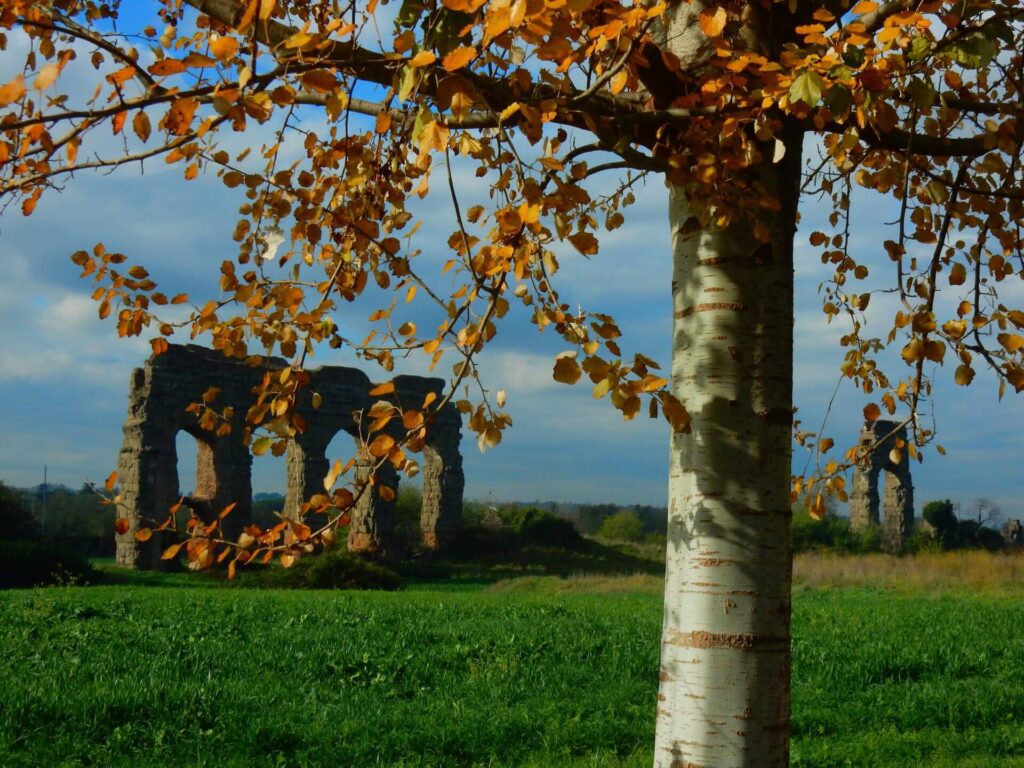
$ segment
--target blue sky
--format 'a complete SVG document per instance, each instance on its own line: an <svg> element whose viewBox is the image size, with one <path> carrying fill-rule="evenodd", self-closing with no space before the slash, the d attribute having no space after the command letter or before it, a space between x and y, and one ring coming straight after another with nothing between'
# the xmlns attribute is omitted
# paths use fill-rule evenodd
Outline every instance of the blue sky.
<svg viewBox="0 0 1024 768"><path fill-rule="evenodd" d="M0 250L5 276L0 286L0 414L5 432L0 444L0 480L17 485L36 484L48 464L50 480L76 487L85 481L102 481L116 465L131 368L141 365L150 350L146 341L117 339L113 324L98 320L89 282L80 281L69 254L100 242L146 266L168 294L184 290L199 297L214 290L220 262L236 253L231 235L241 197L212 178L185 183L179 169L157 163L107 176L80 176L60 194L45 195L33 217L23 218L15 205L0 216ZM512 311L493 346L481 357L486 385L508 390L508 410L516 422L499 447L481 456L472 437L463 446L469 498L665 504L668 425L642 416L626 424L607 401L593 401L588 386L566 387L551 381L552 357L566 347L554 334L539 335L522 312ZM560 250L562 300L616 316L623 331L623 352L642 351L668 365L671 316L666 191L655 178L637 190L638 203L628 211L626 226L604 237L600 254L588 261L570 249ZM1021 400L1011 392L998 404L994 379L982 373L968 389L954 386L951 369L937 373L935 415L946 458L929 451L924 464L913 466L916 502L949 497L968 507L980 495L995 500L1009 517L1024 517L1017 490L1016 451L1024 421ZM824 323L817 286L827 275L805 238L830 212L818 200L805 200L797 248L796 404L806 429L818 427L837 383L843 325ZM892 203L865 196L853 213L854 249L880 272L892 266L882 253L882 221L896 217ZM867 397L847 383L839 387L826 431L841 447L855 442ZM439 263L430 246L451 232L450 204L438 177L435 193L415 212L427 221L416 240L428 263ZM284 490L283 459L256 458L253 483L256 491ZM380 301L368 296L368 301L344 306L335 319L353 338ZM874 335L885 336L894 307L878 300L870 315ZM457 173L468 204L485 189L461 168ZM313 364L352 364L351 356L320 349ZM183 456L179 465L182 487L189 488L195 460ZM892 377L902 375L902 363L893 362L888 369ZM423 360L400 372L424 373ZM802 469L804 456L796 449L793 468ZM0 83L11 62L0 63ZM382 372L366 369L372 378L384 378ZM1024 294L1012 289L1018 307ZM350 446L338 442L338 456Z"/></svg>

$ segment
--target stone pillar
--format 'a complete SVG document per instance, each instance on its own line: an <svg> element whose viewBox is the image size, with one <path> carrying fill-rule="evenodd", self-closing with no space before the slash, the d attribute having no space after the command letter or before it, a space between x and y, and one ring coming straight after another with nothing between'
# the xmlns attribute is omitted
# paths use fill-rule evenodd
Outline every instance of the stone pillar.
<svg viewBox="0 0 1024 768"><path fill-rule="evenodd" d="M398 475L391 463L385 462L378 470L375 484L364 488L352 512L347 544L349 552L360 552L392 554L392 536L395 520L395 501L398 489ZM367 460L356 465L356 481L358 486L368 482L371 465ZM379 488L382 484L391 488L395 495L391 500L384 500L379 493Z"/></svg>
<svg viewBox="0 0 1024 768"><path fill-rule="evenodd" d="M160 556L164 545L169 545L165 536L155 535L147 542L137 542L134 533L140 528L157 526L165 520L171 507L179 500L176 463L175 434L146 424L130 422L124 426L124 443L118 461L118 490L120 498L116 515L129 519L129 529L125 534L116 534L116 561L118 565L130 568L168 570L174 565L161 560Z"/></svg>
<svg viewBox="0 0 1024 768"><path fill-rule="evenodd" d="M323 481L329 471L329 462L325 455L326 442L308 434L298 435L290 442L286 455L287 486L284 513L294 519L299 519L302 504L316 494L324 492Z"/></svg>
<svg viewBox="0 0 1024 768"><path fill-rule="evenodd" d="M883 505L884 516L883 539L884 546L887 551L894 552L901 550L904 541L913 533L914 520L913 491L908 467L909 457L904 453L898 466L888 462L885 471L885 495Z"/></svg>
<svg viewBox="0 0 1024 768"><path fill-rule="evenodd" d="M897 422L879 420L865 422L859 441L864 448L881 441L864 461L857 467L850 499L851 530L860 531L882 524L884 548L888 551L899 551L906 537L912 533L914 520L913 501L913 489L907 451L902 449L899 463L894 463L890 455L897 439L907 442L906 428L897 429ZM884 472L884 495L880 504L879 475ZM880 515L880 505L884 516Z"/></svg>
<svg viewBox="0 0 1024 768"><path fill-rule="evenodd" d="M433 446L427 446L424 451L424 460L421 523L421 540L424 548L434 550L443 548L454 539L461 527L462 501L464 482L460 455L456 449L453 453L450 446L442 452Z"/></svg>

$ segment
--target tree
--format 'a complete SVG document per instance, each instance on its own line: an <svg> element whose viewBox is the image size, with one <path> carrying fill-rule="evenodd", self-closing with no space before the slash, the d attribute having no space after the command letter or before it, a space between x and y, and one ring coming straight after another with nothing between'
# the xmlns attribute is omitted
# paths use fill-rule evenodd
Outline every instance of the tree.
<svg viewBox="0 0 1024 768"><path fill-rule="evenodd" d="M604 519L598 532L599 537L620 541L639 541L643 539L645 533L643 524L639 517L631 510L620 510Z"/></svg>
<svg viewBox="0 0 1024 768"><path fill-rule="evenodd" d="M954 511L952 502L947 499L928 502L922 509L922 517L935 530L935 537L943 549L952 549L958 544L958 521Z"/></svg>
<svg viewBox="0 0 1024 768"><path fill-rule="evenodd" d="M863 445L829 460L832 440L794 425L792 395L793 247L802 190L832 199L831 230L808 237L835 274L822 285L824 313L849 323L841 372L876 400L864 409L869 420L902 407L913 437L893 450L917 459L935 435L927 414L932 366L955 358L955 382L967 386L980 366L995 372L1000 388L1024 389L1024 312L1001 304L996 289L1019 273L1024 192L1021 183L1023 10L1017 0L823 3L736 0L633 4L606 0L404 0L393 21L378 0L161 0L159 25L116 17L128 4L90 0L5 2L0 21L28 52L22 72L0 88L0 194L30 214L44 193L73 173L163 158L190 178L213 174L245 196L235 234L240 254L221 265L220 298L202 302L161 294L146 269L98 246L72 258L95 283L100 316L114 315L121 336L152 332L155 354L179 326L204 335L227 354L247 357L251 345L291 358L281 375L267 378L245 433L255 451L280 450L303 424L293 407L313 344L349 345L390 371L398 357L419 353L456 360L448 397L476 379L476 354L495 334L514 301L571 345L554 363L554 379L571 384L586 376L630 420L646 404L671 422L667 580L656 752L657 765L785 765L788 757L791 493L806 493L819 517L827 494L845 497L843 470L866 455ZM598 229L622 226L633 182L660 173L669 185L674 319L671 385L645 355L623 356L614 318L573 308L556 290L559 242L590 256L599 251ZM186 551L200 567L227 550L235 563L280 551L291 561L333 528L360 489L334 488L345 468L337 464L305 511L338 510L314 530L298 519L231 543L196 525ZM456 213L445 270L455 276L455 291L438 292L399 235L416 229L409 206L439 175ZM385 406L370 415L365 454L411 473L432 403ZM343 337L331 313L374 286L438 304L439 329L404 318L399 300L372 313L376 331L361 342ZM872 189L894 200L890 238L866 249L851 248L853 188ZM498 444L511 419L503 412L504 392L457 400L484 449ZM491 191L483 203L464 208L452 169L458 157L475 166ZM260 152L232 155L218 143L226 130L252 133L265 123L275 131ZM103 74L97 94L58 94L65 71L88 62ZM813 447L822 469L790 485L790 442ZM891 314L893 327L886 338L869 336L864 321L869 302ZM879 365L881 351L899 338L907 374L891 379ZM231 419L211 398L195 408L204 427L223 430ZM305 155L282 168L282 143L299 136ZM85 151L111 128L122 150ZM324 110L327 125L301 122L312 106ZM623 175L598 190L589 179L614 171ZM404 440L380 430L401 418ZM804 136L816 158L803 169ZM868 281L891 268L892 282Z"/></svg>

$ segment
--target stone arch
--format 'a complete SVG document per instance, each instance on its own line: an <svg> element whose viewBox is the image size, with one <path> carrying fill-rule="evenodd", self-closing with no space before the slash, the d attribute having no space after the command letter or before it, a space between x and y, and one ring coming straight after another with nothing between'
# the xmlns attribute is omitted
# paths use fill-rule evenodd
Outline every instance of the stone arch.
<svg viewBox="0 0 1024 768"><path fill-rule="evenodd" d="M172 565L159 559L163 545L158 536L142 544L133 535L138 528L165 518L168 508L178 501L176 434L183 429L198 439L197 485L191 503L212 516L234 501L236 508L225 520L225 534L234 538L251 519L252 457L243 440L245 414L253 403L253 391L265 375L286 365L273 357L254 367L202 347L171 345L168 350L131 374L128 415L118 467L121 502L120 516L129 519L129 531L117 538L118 563L129 567L152 568ZM371 383L363 372L351 368L325 367L308 371L309 382L301 392L296 410L307 426L290 441L286 457L287 487L285 513L297 517L303 501L323 491L323 480L329 469L326 450L333 436L343 431L355 437L359 435L358 417L372 406ZM448 402L427 426L424 491L425 501L421 519L424 543L433 549L451 538L459 526L463 480L459 449L461 418L456 408ZM386 464L378 470L377 486L362 497L353 512L349 549L390 552L394 518L394 499L384 499L377 489L383 483L397 492L398 478L393 466ZM422 409L427 394L439 397L444 385L443 380L400 375L394 379L395 391L384 398L408 408ZM232 407L231 431L220 437L199 428L186 406L199 400L211 386L219 390L213 405L221 413L226 406ZM369 460L356 468L357 477L364 480L370 465ZM390 427L397 438L403 428L397 421ZM315 392L319 408L312 407Z"/></svg>
<svg viewBox="0 0 1024 768"><path fill-rule="evenodd" d="M895 464L889 456L897 440L907 441L906 429L893 421L874 420L866 422L860 433L860 444L866 448L884 437L864 463L858 465L854 478L853 489L850 500L851 528L855 531L862 531L874 526L882 529L884 547L889 551L897 551L912 532L914 523L913 488L907 452L902 450L900 462Z"/></svg>

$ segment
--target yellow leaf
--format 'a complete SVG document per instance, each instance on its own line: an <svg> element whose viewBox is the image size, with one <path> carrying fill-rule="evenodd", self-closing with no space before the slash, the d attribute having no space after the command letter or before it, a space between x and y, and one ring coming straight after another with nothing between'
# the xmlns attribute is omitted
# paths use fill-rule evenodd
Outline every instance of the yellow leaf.
<svg viewBox="0 0 1024 768"><path fill-rule="evenodd" d="M517 102L514 102L503 109L499 116L499 122L503 122L518 112L521 108L521 104Z"/></svg>
<svg viewBox="0 0 1024 768"><path fill-rule="evenodd" d="M628 71L623 69L611 78L609 85L612 93L617 94L621 92L625 87L628 81Z"/></svg>
<svg viewBox="0 0 1024 768"><path fill-rule="evenodd" d="M34 82L33 87L37 90L44 90L49 87L55 82L60 71L60 65L56 62L50 62L41 69Z"/></svg>
<svg viewBox="0 0 1024 768"><path fill-rule="evenodd" d="M340 461L336 461L324 479L323 484L326 491L330 492L336 482L342 471L342 467Z"/></svg>
<svg viewBox="0 0 1024 768"><path fill-rule="evenodd" d="M567 384L574 384L581 378L582 372L576 360L567 356L557 358L554 368L553 377L555 381Z"/></svg>
<svg viewBox="0 0 1024 768"><path fill-rule="evenodd" d="M141 528L136 531L134 535L135 539L140 542L144 542L149 540L152 536L153 532L150 528Z"/></svg>
<svg viewBox="0 0 1024 768"><path fill-rule="evenodd" d="M451 72L465 67L477 54L477 49L473 46L464 46L455 49L444 57L442 64L445 70Z"/></svg>
<svg viewBox="0 0 1024 768"><path fill-rule="evenodd" d="M606 394L607 394L611 386L612 381L610 377L603 379L596 384L593 390L593 397L596 399L600 399Z"/></svg>
<svg viewBox="0 0 1024 768"><path fill-rule="evenodd" d="M182 546L182 543L177 543L167 548L161 555L161 559L166 560L170 560L177 556Z"/></svg>
<svg viewBox="0 0 1024 768"><path fill-rule="evenodd" d="M959 365L955 372L955 381L958 385L967 386L972 382L975 374L974 369L967 365Z"/></svg>
<svg viewBox="0 0 1024 768"><path fill-rule="evenodd" d="M252 451L255 456L263 455L271 447L272 439L268 436L261 436L254 441L252 445Z"/></svg>

